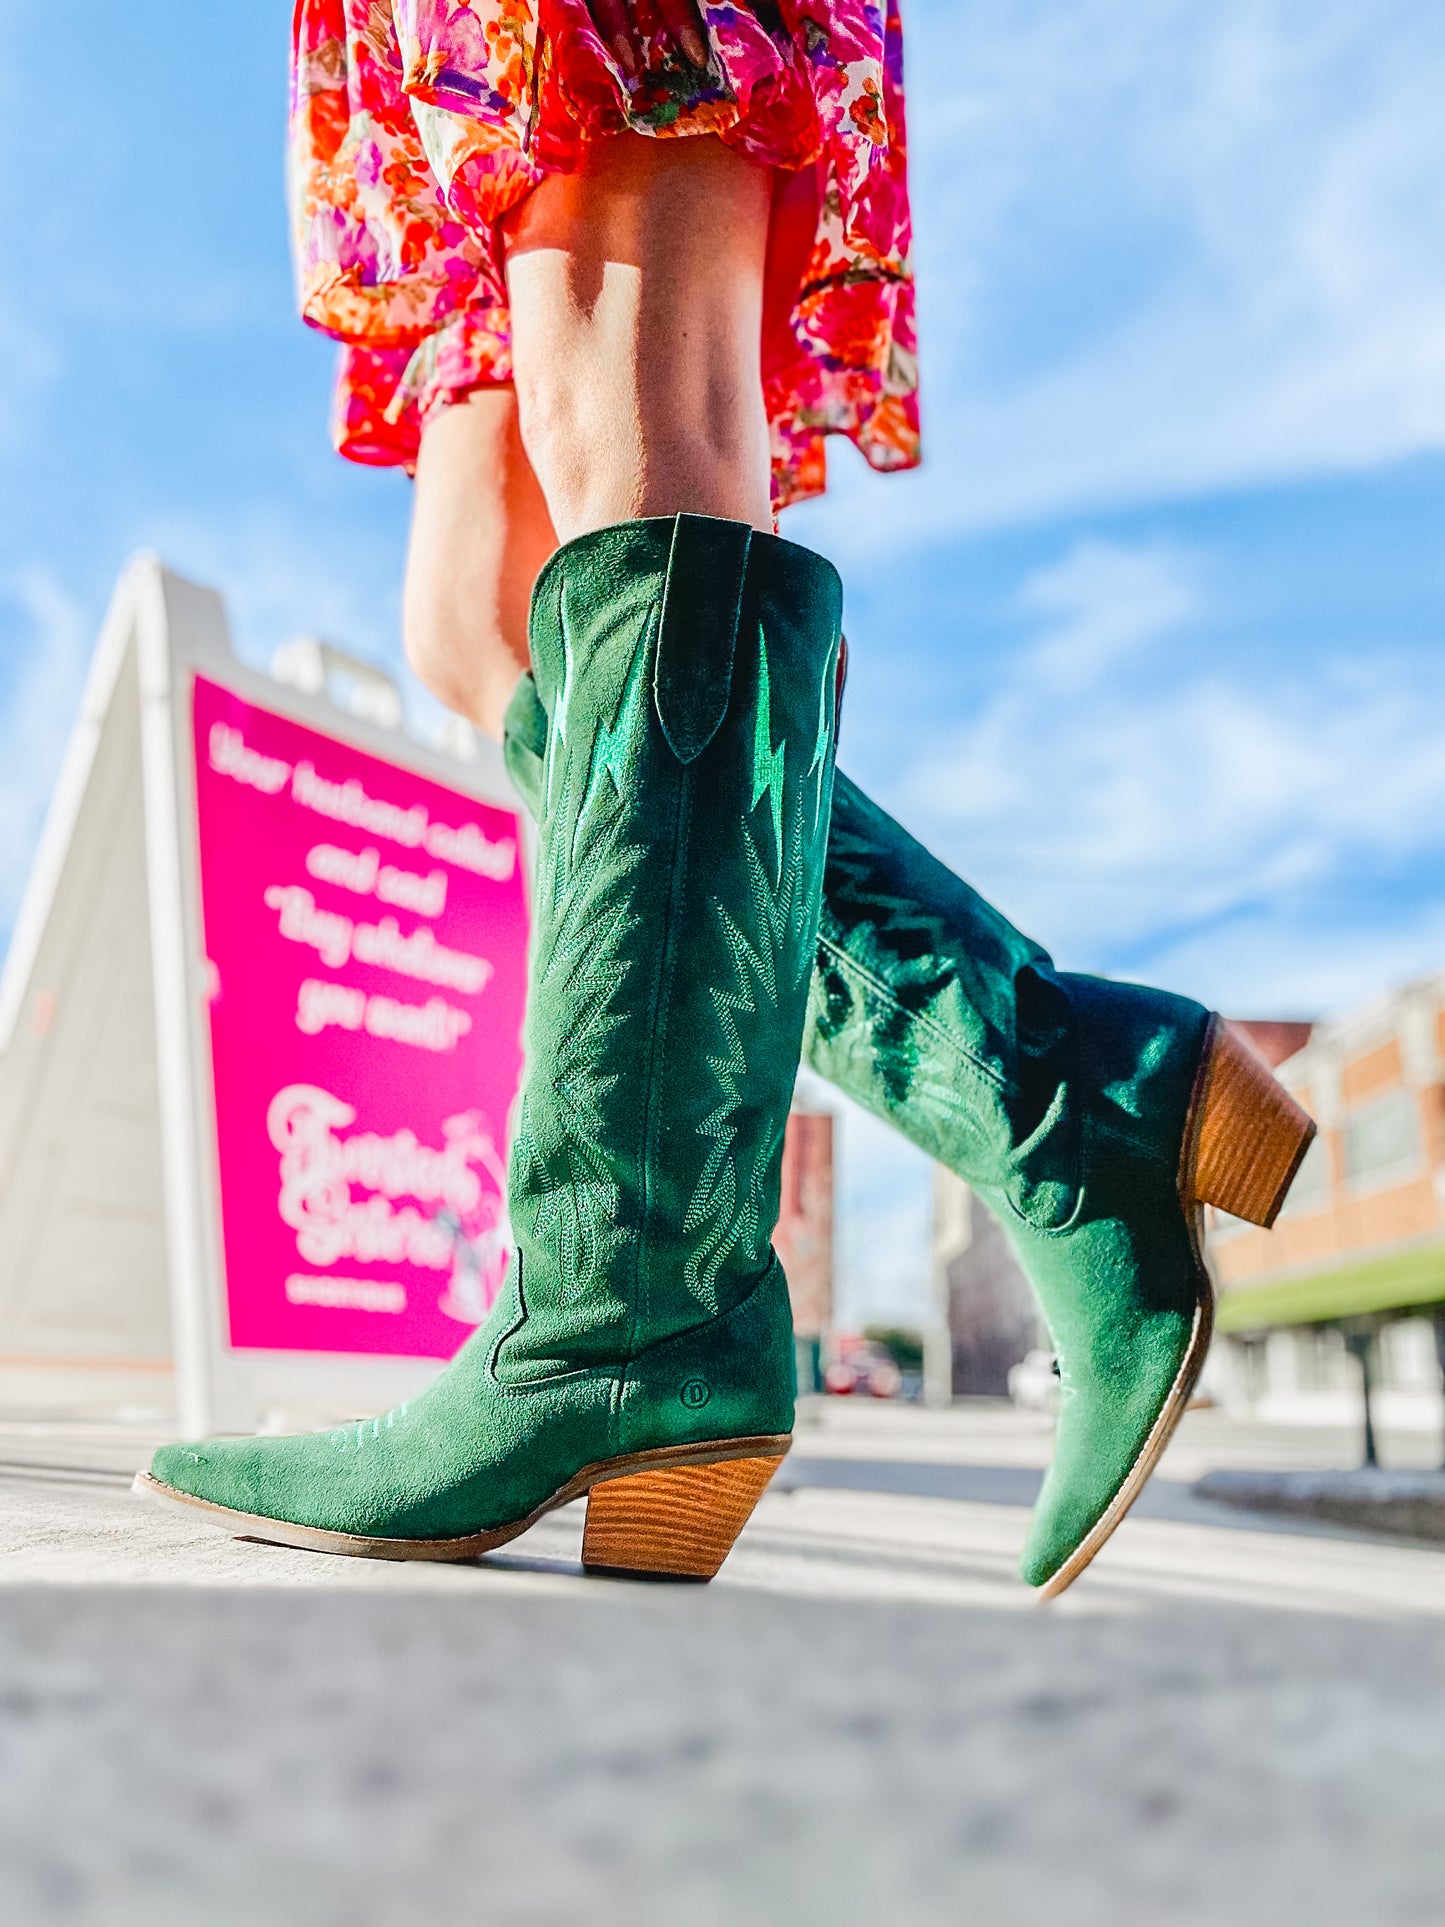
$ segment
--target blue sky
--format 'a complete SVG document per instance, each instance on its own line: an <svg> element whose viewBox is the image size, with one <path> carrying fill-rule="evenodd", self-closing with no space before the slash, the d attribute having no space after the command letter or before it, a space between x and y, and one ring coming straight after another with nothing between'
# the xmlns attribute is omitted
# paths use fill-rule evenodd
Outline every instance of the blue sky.
<svg viewBox="0 0 1445 1927"><path fill-rule="evenodd" d="M1070 966L1156 979L1238 1012L1312 1014L1445 962L1445 255L1445 12L1411 0L1219 0L1209 9L1170 0L905 0L928 462L915 477L873 478L840 448L828 501L793 513L785 530L843 561L855 658L843 753L849 770ZM326 441L329 347L293 321L281 188L287 7L281 0L208 10L164 0L125 10L81 0L54 16L0 0L0 228L9 240L0 276L0 938L7 932L105 598L126 553L142 545L226 593L240 649L258 663L291 634L315 632L398 668L397 616L408 485L335 460ZM855 1310L906 1303L921 1274L926 1173L852 1117L847 1120L844 1287Z"/></svg>

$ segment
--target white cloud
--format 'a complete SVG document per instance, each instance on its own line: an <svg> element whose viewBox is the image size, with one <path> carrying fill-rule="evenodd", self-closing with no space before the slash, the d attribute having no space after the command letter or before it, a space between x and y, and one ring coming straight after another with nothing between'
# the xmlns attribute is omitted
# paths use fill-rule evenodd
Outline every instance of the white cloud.
<svg viewBox="0 0 1445 1927"><path fill-rule="evenodd" d="M1335 899L1335 913L1305 917L1265 905L1232 921L1226 930L1205 930L1159 948L1151 962L1150 974L1172 984L1188 986L1215 1006L1239 1015L1268 1014L1311 1017L1335 1013L1372 999L1384 989L1439 972L1445 960L1445 901L1411 903L1405 910L1383 915L1340 914L1341 897Z"/></svg>
<svg viewBox="0 0 1445 1927"><path fill-rule="evenodd" d="M1445 862L1445 654L1437 650L1316 661L1303 673L1247 662L1233 670L1177 660L1179 632L1201 606L1200 568L1185 552L1084 542L1024 587L1022 606L1047 618L968 721L936 738L916 763L903 793L905 813L986 892L992 887L1019 921L1074 966L1132 970L1241 1008L1310 1008L1373 989L1434 942L1439 956L1442 915L1419 890L1420 868ZM1389 879L1414 873L1409 907L1389 909Z"/></svg>
<svg viewBox="0 0 1445 1927"><path fill-rule="evenodd" d="M146 538L170 568L222 591L235 647L246 660L265 669L276 646L301 634L311 634L401 675L399 608L404 549L399 527L392 542L378 516L357 527L333 517L297 517L263 504L242 501L229 515L197 517L173 511L149 517Z"/></svg>
<svg viewBox="0 0 1445 1927"><path fill-rule="evenodd" d="M1089 539L1081 541L1056 564L1038 571L1023 583L1019 596L1020 606L1055 623L1034 641L1022 667L1022 678L1030 687L1044 682L1059 696L1090 685L1190 615L1198 604L1189 563L1179 552L1164 548L1132 549Z"/></svg>
<svg viewBox="0 0 1445 1927"><path fill-rule="evenodd" d="M911 9L910 134L917 214L927 466L921 475L871 486L841 460L833 503L804 513L823 541L888 551L951 531L1025 521L1078 509L1378 464L1445 445L1445 254L1439 244L1439 184L1445 172L1445 13L1404 0L1363 8L1347 0L1227 0L1206 9L1178 0L1141 9L1117 0L1053 0L1025 12L1010 0L937 0Z"/></svg>

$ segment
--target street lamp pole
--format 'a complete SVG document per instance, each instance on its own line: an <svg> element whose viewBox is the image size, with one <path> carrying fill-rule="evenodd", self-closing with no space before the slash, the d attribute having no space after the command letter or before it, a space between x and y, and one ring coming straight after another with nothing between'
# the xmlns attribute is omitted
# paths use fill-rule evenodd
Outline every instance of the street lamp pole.
<svg viewBox="0 0 1445 1927"><path fill-rule="evenodd" d="M1369 1327L1354 1327L1346 1333L1346 1346L1359 1362L1361 1373L1364 1431L1364 1463L1367 1468L1377 1467L1379 1463L1372 1408L1373 1381L1372 1366L1372 1333Z"/></svg>

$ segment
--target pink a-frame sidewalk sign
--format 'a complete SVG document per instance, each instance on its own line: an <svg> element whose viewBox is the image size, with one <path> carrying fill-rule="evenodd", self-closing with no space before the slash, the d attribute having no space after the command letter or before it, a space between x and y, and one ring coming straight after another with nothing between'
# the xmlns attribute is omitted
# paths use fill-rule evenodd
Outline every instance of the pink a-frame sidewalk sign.
<svg viewBox="0 0 1445 1927"><path fill-rule="evenodd" d="M416 1391L485 1318L509 1260L504 1163L520 1071L528 921L526 819L495 750L477 738L455 756L332 700L249 669L230 650L221 600L141 558L124 577L97 661L111 692L89 692L100 735L129 673L138 701L159 1145L176 1407L186 1435L369 1412ZM25 1008L24 954L9 970L12 1030ZM76 820L87 783L73 781Z"/></svg>

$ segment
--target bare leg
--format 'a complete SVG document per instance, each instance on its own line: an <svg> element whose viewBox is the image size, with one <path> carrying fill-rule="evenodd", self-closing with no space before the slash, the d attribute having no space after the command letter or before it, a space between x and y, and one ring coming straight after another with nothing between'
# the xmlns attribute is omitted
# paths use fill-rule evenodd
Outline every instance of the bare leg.
<svg viewBox="0 0 1445 1927"><path fill-rule="evenodd" d="M771 175L707 136L655 141L629 132L592 147L581 171L544 180L507 222L508 277L521 437L561 541L632 517L692 512L744 521L771 533L768 435L760 372L764 270L772 190Z"/></svg>
<svg viewBox="0 0 1445 1927"><path fill-rule="evenodd" d="M534 447L547 470L567 537L632 515L690 510L733 517L770 530L768 446L758 367L770 177L708 138L660 142L626 135L597 149L586 174L544 182L512 220L510 271L520 379L530 406L530 447L524 447L517 395L511 387L481 389L434 420L424 433L417 470L404 602L406 653L418 677L437 697L493 737L500 737L506 705L528 660L527 617L531 585L559 538L529 454Z"/></svg>
<svg viewBox="0 0 1445 1927"><path fill-rule="evenodd" d="M519 674L528 666L527 621L531 583L558 543L540 487L521 444L515 393L509 386L479 390L432 421L424 433L417 467L404 599L404 633L408 658L419 679L442 701L492 737L501 737L504 713Z"/></svg>

